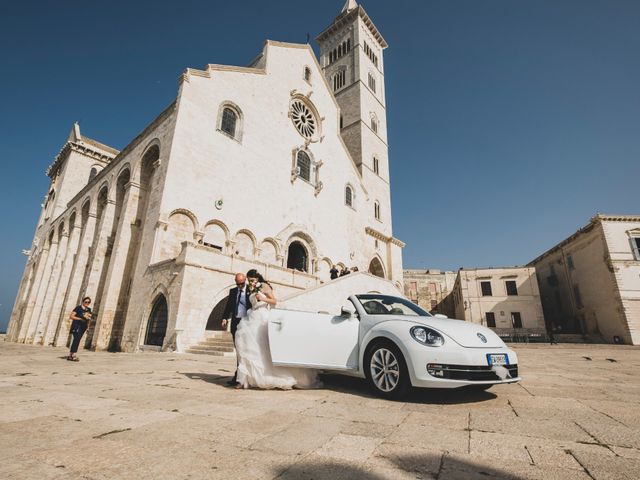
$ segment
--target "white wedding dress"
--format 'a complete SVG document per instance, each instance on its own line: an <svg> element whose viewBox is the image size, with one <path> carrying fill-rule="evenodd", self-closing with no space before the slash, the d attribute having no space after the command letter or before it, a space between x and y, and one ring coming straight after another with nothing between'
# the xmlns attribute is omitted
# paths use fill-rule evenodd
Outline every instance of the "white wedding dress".
<svg viewBox="0 0 640 480"><path fill-rule="evenodd" d="M273 365L269 348L268 331L268 322L270 315L270 305L265 302L257 301L255 293L249 297L252 307L248 312L248 316L241 320L236 331L235 344L239 361L237 371L237 381L244 388L256 387L263 389L282 389L286 390L294 388L319 388L321 384L318 379L317 372L311 369L301 368L279 367Z"/></svg>

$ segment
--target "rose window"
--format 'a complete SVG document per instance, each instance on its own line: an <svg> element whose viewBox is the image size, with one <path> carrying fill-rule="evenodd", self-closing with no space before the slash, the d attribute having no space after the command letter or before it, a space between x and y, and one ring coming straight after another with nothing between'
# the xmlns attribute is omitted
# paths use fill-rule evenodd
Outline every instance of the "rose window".
<svg viewBox="0 0 640 480"><path fill-rule="evenodd" d="M291 103L291 118L295 127L302 136L310 139L317 133L317 121L314 114L311 110L302 100L296 99Z"/></svg>

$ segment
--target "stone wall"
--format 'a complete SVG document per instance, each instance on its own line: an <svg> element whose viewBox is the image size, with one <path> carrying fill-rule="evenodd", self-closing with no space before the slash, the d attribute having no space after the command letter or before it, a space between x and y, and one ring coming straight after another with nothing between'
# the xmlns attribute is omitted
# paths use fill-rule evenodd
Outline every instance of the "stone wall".
<svg viewBox="0 0 640 480"><path fill-rule="evenodd" d="M495 329L503 333L507 332L522 333L545 333L544 316L536 276L536 270L532 267L507 267L505 268L477 269L460 269L457 276L453 294L457 318L487 326L487 313L493 313L495 317ZM517 290L517 295L508 295L506 288L506 281L515 282ZM483 295L481 282L489 282L491 286L491 295ZM520 313L522 328L516 328L513 323L513 313Z"/></svg>
<svg viewBox="0 0 640 480"><path fill-rule="evenodd" d="M640 217L626 216L617 217L595 216L589 224L530 263L536 267L543 303L550 327L560 333L581 333L597 341L614 342L616 337L626 343L637 344L640 315L638 308L640 300L640 258L635 258L631 241L634 235L640 235Z"/></svg>
<svg viewBox="0 0 640 480"><path fill-rule="evenodd" d="M452 293L456 277L456 273L452 272L443 272L436 270L421 270L411 269L409 270L404 270L404 294L413 301L426 310L433 314L437 313L446 315L450 318L455 318L455 307L453 301Z"/></svg>

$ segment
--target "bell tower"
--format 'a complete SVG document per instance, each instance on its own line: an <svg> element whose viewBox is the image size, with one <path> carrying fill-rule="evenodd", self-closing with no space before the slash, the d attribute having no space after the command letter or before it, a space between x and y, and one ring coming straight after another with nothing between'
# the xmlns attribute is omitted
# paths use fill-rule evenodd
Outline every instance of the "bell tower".
<svg viewBox="0 0 640 480"><path fill-rule="evenodd" d="M326 78L341 109L340 133L361 175L372 200L379 203L377 210L372 209L374 219L381 221L372 223L375 228L387 234L391 233L391 223L386 112L383 52L388 45L362 6L354 0L347 0L341 12L334 20L316 39L320 47L320 63Z"/></svg>

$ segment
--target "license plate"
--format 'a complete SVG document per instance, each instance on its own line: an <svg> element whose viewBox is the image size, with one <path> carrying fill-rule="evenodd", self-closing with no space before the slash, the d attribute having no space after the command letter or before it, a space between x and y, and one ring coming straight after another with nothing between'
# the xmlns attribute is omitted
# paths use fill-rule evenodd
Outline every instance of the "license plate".
<svg viewBox="0 0 640 480"><path fill-rule="evenodd" d="M509 365L508 356L507 354L487 354L488 363L490 366L497 365Z"/></svg>

